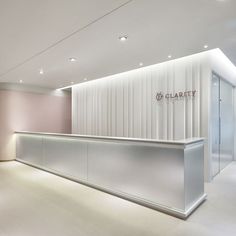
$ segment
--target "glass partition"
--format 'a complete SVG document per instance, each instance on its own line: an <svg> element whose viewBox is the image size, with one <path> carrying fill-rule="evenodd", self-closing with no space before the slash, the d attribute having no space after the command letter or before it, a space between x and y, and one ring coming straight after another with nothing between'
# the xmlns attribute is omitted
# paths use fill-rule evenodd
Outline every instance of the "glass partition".
<svg viewBox="0 0 236 236"><path fill-rule="evenodd" d="M232 162L233 158L234 131L234 127L233 98L233 88L231 84L222 79L217 75L213 73L212 82L211 110L211 129L212 151L212 176L215 176L230 163Z"/></svg>

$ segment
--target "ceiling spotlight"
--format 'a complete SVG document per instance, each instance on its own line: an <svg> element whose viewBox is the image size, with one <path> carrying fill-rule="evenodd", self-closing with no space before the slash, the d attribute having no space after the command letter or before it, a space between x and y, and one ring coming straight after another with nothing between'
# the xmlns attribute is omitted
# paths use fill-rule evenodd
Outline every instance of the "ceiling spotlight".
<svg viewBox="0 0 236 236"><path fill-rule="evenodd" d="M169 60L171 57L172 59L172 55L168 55Z"/></svg>
<svg viewBox="0 0 236 236"><path fill-rule="evenodd" d="M84 78L84 81L87 81L87 78Z"/></svg>
<svg viewBox="0 0 236 236"><path fill-rule="evenodd" d="M208 45L204 45L204 48L207 49L208 47Z"/></svg>
<svg viewBox="0 0 236 236"><path fill-rule="evenodd" d="M44 74L44 73L43 69L40 69L39 74L42 74L40 75Z"/></svg>
<svg viewBox="0 0 236 236"><path fill-rule="evenodd" d="M23 83L23 80L18 81L21 83Z"/></svg>
<svg viewBox="0 0 236 236"><path fill-rule="evenodd" d="M75 58L69 58L70 63L71 62L74 62L78 60Z"/></svg>
<svg viewBox="0 0 236 236"><path fill-rule="evenodd" d="M127 40L128 38L128 36L121 36L120 35L119 40L123 42Z"/></svg>
<svg viewBox="0 0 236 236"><path fill-rule="evenodd" d="M143 65L142 61L141 63L140 61L139 66L142 67Z"/></svg>

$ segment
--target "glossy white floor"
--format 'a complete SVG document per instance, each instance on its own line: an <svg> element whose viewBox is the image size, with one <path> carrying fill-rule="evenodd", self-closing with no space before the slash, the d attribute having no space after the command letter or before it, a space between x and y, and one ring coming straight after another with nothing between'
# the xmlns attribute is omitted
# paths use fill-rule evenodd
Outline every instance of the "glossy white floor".
<svg viewBox="0 0 236 236"><path fill-rule="evenodd" d="M164 214L119 198L73 182L39 170L13 161L13 162L0 162L0 236L85 236L89 235L94 236L146 236L153 235L168 236L174 235L183 236L215 236L220 235L231 236L236 236L236 162L230 165L211 183L206 185L206 191L208 195L208 199L185 221Z"/></svg>

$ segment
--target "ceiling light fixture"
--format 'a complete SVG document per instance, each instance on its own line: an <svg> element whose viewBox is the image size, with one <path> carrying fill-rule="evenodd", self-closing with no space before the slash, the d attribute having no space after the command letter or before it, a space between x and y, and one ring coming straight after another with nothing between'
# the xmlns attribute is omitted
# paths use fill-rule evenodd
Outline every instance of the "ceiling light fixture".
<svg viewBox="0 0 236 236"><path fill-rule="evenodd" d="M121 36L120 35L119 40L123 42L127 40L128 38L128 36L124 35L125 36Z"/></svg>
<svg viewBox="0 0 236 236"><path fill-rule="evenodd" d="M84 81L87 81L87 78L84 78Z"/></svg>
<svg viewBox="0 0 236 236"><path fill-rule="evenodd" d="M23 80L18 81L21 83L23 83Z"/></svg>
<svg viewBox="0 0 236 236"><path fill-rule="evenodd" d="M208 45L204 45L204 48L207 49L208 47Z"/></svg>
<svg viewBox="0 0 236 236"><path fill-rule="evenodd" d="M139 66L142 67L143 65L142 61L141 63L140 61Z"/></svg>
<svg viewBox="0 0 236 236"><path fill-rule="evenodd" d="M172 55L168 55L168 58L171 59L172 57Z"/></svg>
<svg viewBox="0 0 236 236"><path fill-rule="evenodd" d="M71 62L73 62L77 61L77 59L72 57L73 58L69 58L70 63Z"/></svg>
<svg viewBox="0 0 236 236"><path fill-rule="evenodd" d="M40 69L39 74L42 74L40 75L44 74L44 73L43 69Z"/></svg>
<svg viewBox="0 0 236 236"><path fill-rule="evenodd" d="M72 82L69 83L74 84L73 80Z"/></svg>

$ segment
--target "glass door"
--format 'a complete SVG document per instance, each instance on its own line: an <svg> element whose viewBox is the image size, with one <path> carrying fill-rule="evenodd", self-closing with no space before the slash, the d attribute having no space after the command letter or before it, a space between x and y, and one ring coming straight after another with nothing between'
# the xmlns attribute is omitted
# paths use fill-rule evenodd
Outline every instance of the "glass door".
<svg viewBox="0 0 236 236"><path fill-rule="evenodd" d="M212 148L212 152L211 156L212 160L212 173L213 177L217 175L220 171L220 78L213 74L212 80L211 109L212 118L211 123L211 130Z"/></svg>
<svg viewBox="0 0 236 236"><path fill-rule="evenodd" d="M220 170L224 169L225 167L233 161L233 154L234 134L234 125L233 120L234 116L233 111L233 89L232 85L221 79L220 82Z"/></svg>
<svg viewBox="0 0 236 236"><path fill-rule="evenodd" d="M211 152L212 164L212 177L216 176L220 171L233 161L234 131L234 120L233 97L233 86L215 74L213 74L212 79L212 85L211 108L211 113L212 117L211 124L211 132L212 148Z"/></svg>

